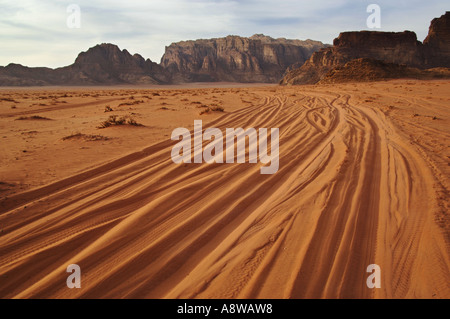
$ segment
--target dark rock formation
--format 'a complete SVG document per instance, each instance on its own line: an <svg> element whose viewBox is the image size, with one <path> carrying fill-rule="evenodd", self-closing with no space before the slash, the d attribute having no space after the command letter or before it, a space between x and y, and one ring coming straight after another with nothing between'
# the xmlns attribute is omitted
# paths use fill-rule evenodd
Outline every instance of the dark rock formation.
<svg viewBox="0 0 450 319"><path fill-rule="evenodd" d="M89 49L87 52L83 52L79 54L74 64L67 68L71 77L69 81L74 82L78 82L88 78L91 83L112 84L120 83L141 84L151 84L168 83L170 80L170 76L162 67L148 59L146 60L138 54L132 55L126 50L120 50L116 45L108 44L101 44Z"/></svg>
<svg viewBox="0 0 450 319"><path fill-rule="evenodd" d="M349 32L341 33L339 37L334 40L334 49L342 60L351 60L357 58L370 58L384 61L389 63L406 64L412 66L422 66L422 57L420 49L421 43L417 41L417 37L415 33L410 31L398 32L382 32L362 31L360 32Z"/></svg>
<svg viewBox="0 0 450 319"><path fill-rule="evenodd" d="M108 44L101 44L79 54L74 64L66 67L54 69L46 68L30 68L15 64L10 64L5 67L0 67L0 85L21 86L58 85L76 85L131 84L161 84L170 82L171 76L164 68L148 59L144 60L140 55L136 54L132 56L128 51L119 49L116 45Z"/></svg>
<svg viewBox="0 0 450 319"><path fill-rule="evenodd" d="M276 39L262 35L255 35L249 38L234 36L206 40L186 41L170 44L161 60L161 65L174 75L174 81L178 82L207 81L254 82L275 82L279 81L288 67L295 63L303 64L313 53L324 46L321 42L309 40L303 41L298 40Z"/></svg>
<svg viewBox="0 0 450 319"><path fill-rule="evenodd" d="M425 65L428 67L437 67L439 66L450 67L450 12L445 12L447 13L439 18L433 19L430 26L428 35L423 43L425 48L424 47Z"/></svg>
<svg viewBox="0 0 450 319"><path fill-rule="evenodd" d="M55 74L53 69L47 68L30 68L23 66L19 64L14 64L12 63L5 67L0 67L0 86L39 86L48 85L56 82Z"/></svg>
<svg viewBox="0 0 450 319"><path fill-rule="evenodd" d="M333 47L320 50L313 54L311 58L300 67L292 70L285 75L279 84L312 84L318 82L333 69L338 68L355 59L366 58L422 69L437 67L450 67L450 27L450 11L431 23L430 32L423 44L418 41L415 33L408 31L396 33L392 32L379 32L367 31L342 33L334 41Z"/></svg>
<svg viewBox="0 0 450 319"><path fill-rule="evenodd" d="M312 55L310 59L304 63L304 65L287 73L280 84L311 84L316 83L332 69L341 66L355 59L362 58L369 58L384 61L390 63L404 64L416 67L419 67L422 63L422 53L418 48L422 45L417 39L415 33L406 31L401 33L387 32L383 32L362 31L360 32L348 32L342 33L334 41L333 47L320 50Z"/></svg>

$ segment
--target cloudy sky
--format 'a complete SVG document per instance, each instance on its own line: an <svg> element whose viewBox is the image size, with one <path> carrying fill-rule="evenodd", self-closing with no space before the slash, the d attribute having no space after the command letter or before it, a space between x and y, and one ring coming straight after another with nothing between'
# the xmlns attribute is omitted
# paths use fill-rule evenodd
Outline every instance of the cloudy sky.
<svg viewBox="0 0 450 319"><path fill-rule="evenodd" d="M46 66L55 68L72 64L79 52L101 43L115 43L122 49L126 48L132 54L137 53L159 63L165 47L176 41L204 38L221 37L228 35L250 36L256 33L263 33L276 38L281 37L297 39L312 39L330 43L342 31L368 30L366 22L369 15L366 11L368 5L374 3L379 5L381 9L381 31L397 31L410 30L416 32L420 41L425 38L431 20L444 14L450 7L448 0L277 0L273 1L265 0L68 0L0 0L0 65L4 66L12 62L30 66ZM66 10L72 3L80 7L80 28L70 28L67 23L68 17L72 27L76 21L71 11Z"/></svg>

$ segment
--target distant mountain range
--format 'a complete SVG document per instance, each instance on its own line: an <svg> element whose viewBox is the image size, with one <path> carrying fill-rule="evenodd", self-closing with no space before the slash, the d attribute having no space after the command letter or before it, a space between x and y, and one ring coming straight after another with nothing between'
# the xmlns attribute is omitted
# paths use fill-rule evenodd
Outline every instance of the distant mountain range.
<svg viewBox="0 0 450 319"><path fill-rule="evenodd" d="M234 36L207 40L185 41L171 44L166 50L160 65L137 54L132 55L126 50L121 50L114 44L101 44L79 54L74 63L69 66L55 69L45 68L32 68L16 64L10 64L5 67L0 67L0 86L83 85L142 84L166 84L203 81L259 82L274 83L280 80L287 68L294 64L301 65L316 51L327 46L320 42L311 40L302 41L298 40L276 39L262 35L255 35L249 38Z"/></svg>
<svg viewBox="0 0 450 319"><path fill-rule="evenodd" d="M182 82L193 82L204 81L213 82L217 81L240 82L258 82L275 83L280 80L287 68L293 64L302 65L315 52L322 48L330 46L318 41L309 40L303 41L298 40L276 39L260 34L247 38L236 36L230 36L223 38L205 40L187 41L175 43L167 47L161 61L161 65L172 74L175 81Z"/></svg>
<svg viewBox="0 0 450 319"><path fill-rule="evenodd" d="M438 78L449 77L450 59L450 12L446 12L443 16L432 21L427 38L421 43L414 32L387 32L365 31L341 33L334 41L333 46L310 40L290 40L282 38L276 39L260 34L248 38L236 36L203 40L185 41L174 43L167 47L159 65L137 54L132 55L126 50L121 50L114 44L101 44L79 54L74 63L69 66L55 69L45 68L31 68L17 64L0 67L0 86L88 85L141 84L168 84L194 82L243 82L278 83L285 85L298 84L331 83L353 81L368 81L403 77L416 78Z"/></svg>

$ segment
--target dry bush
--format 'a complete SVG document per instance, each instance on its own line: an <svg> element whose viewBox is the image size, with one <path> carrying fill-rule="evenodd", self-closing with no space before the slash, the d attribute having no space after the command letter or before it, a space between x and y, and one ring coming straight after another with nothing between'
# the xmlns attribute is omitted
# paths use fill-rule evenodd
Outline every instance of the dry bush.
<svg viewBox="0 0 450 319"><path fill-rule="evenodd" d="M107 120L102 122L98 128L102 129L105 128L112 126L125 125L140 126L144 126L141 124L137 123L135 119L129 116L123 116L119 118L118 117L117 115L111 115Z"/></svg>
<svg viewBox="0 0 450 319"><path fill-rule="evenodd" d="M201 115L206 114L212 112L224 112L224 108L220 106L215 106L213 107L207 107L199 113Z"/></svg>
<svg viewBox="0 0 450 319"><path fill-rule="evenodd" d="M214 112L224 112L224 108L220 106L213 106L215 107L211 107L211 110Z"/></svg>

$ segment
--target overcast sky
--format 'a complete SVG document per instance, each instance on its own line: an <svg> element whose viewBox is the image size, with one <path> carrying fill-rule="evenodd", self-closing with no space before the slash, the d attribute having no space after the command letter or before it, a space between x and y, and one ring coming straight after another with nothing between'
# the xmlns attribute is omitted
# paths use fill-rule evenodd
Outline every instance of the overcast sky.
<svg viewBox="0 0 450 319"><path fill-rule="evenodd" d="M312 39L330 43L343 31L369 30L365 22L370 14L366 12L367 6L372 3L378 4L381 9L381 31L397 31L410 30L416 32L421 42L425 37L431 20L444 14L450 7L448 0L289 0L108 0L0 0L0 65L4 66L12 62L30 66L60 67L72 64L79 53L97 44L104 43L113 43L133 54L138 53L147 58L159 63L165 48L173 42L203 38L222 37L228 35L250 36L256 33L263 33L276 38L281 37L296 39ZM67 7L74 3L80 7L80 28L68 28L67 20L71 13L67 13Z"/></svg>

